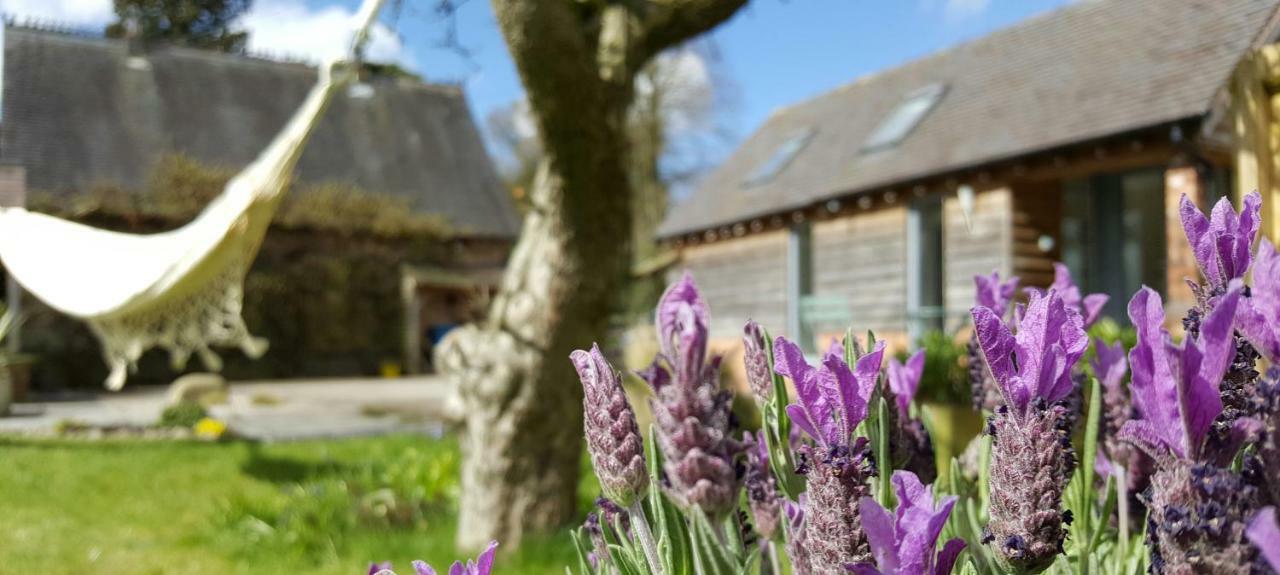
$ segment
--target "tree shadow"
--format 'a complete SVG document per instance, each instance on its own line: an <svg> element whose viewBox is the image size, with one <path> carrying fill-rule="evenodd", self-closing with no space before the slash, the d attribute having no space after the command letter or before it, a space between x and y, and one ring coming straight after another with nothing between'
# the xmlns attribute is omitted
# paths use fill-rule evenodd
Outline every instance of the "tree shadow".
<svg viewBox="0 0 1280 575"><path fill-rule="evenodd" d="M247 457L241 465L241 471L248 476L261 480L279 484L295 483L347 474L350 466L331 460L314 460L295 457L272 455L264 452L260 444L252 443L249 447Z"/></svg>

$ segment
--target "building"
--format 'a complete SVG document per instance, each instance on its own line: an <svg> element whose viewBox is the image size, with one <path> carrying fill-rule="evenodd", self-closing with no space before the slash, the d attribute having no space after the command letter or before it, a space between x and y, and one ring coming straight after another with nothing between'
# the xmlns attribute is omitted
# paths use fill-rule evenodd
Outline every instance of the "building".
<svg viewBox="0 0 1280 575"><path fill-rule="evenodd" d="M974 298L973 275L994 270L1023 277L1023 285L1048 285L1054 260L1066 262L1085 291L1111 294L1107 314L1123 321L1125 302L1143 284L1155 287L1180 314L1192 296L1182 280L1197 274L1177 217L1177 201L1184 192L1203 206L1224 195L1262 187L1268 207L1280 202L1276 190L1273 103L1278 13L1275 0L1100 0L1079 2L897 68L869 75L831 92L779 110L668 216L659 233L696 277L713 311L713 338L725 346L737 341L748 318L808 342L852 326L901 343L928 329L963 330ZM1264 213L1264 225L1270 234L1280 220Z"/></svg>
<svg viewBox="0 0 1280 575"><path fill-rule="evenodd" d="M282 367L263 372L241 365L245 374L268 377L376 372L382 363L399 363L411 371L421 367L424 334L462 320L495 285L519 229L519 217L486 152L463 93L458 86L429 84L415 78L381 76L370 78L333 102L300 159L295 181L301 186L333 182L395 200L413 214L437 218L449 232L426 249L411 241L362 232L334 233L327 229L281 226L271 232L247 284L246 307L259 300L261 310L245 310L251 328L273 339L272 359ZM234 172L250 162L291 116L315 81L315 70L307 65L169 46L141 46L133 42L7 22L4 28L0 136L0 199L12 204L39 199L68 213L93 190L112 189L133 193L147 189L160 162L176 154L202 165ZM326 337L314 317L285 317L280 306L298 301L324 301L323 292L344 294L330 323L342 325ZM96 212L83 218L91 223L138 231L180 225L181 221L144 221ZM59 358L66 351L62 335L34 326L23 335L38 353ZM280 269L313 275L316 281L280 287ZM300 322L291 334L252 324L268 321L273 313L278 323ZM341 263L314 259L357 247L365 251ZM372 276L380 287L368 288Z"/></svg>

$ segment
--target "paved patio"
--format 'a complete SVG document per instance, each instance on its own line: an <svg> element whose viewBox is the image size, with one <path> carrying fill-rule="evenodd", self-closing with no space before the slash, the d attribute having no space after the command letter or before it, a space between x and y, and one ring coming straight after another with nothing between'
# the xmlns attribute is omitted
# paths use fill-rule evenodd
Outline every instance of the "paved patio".
<svg viewBox="0 0 1280 575"><path fill-rule="evenodd" d="M361 436L394 433L423 433L437 435L443 431L446 409L447 387L442 379L433 376L395 379L342 379L242 382L231 382L227 404L211 407L212 415L227 422L230 428L243 436L268 441ZM155 422L163 409L168 388L164 386L130 388L118 393L73 393L14 405L11 416L0 418L0 433L48 434L65 422L81 422L96 426L145 426Z"/></svg>

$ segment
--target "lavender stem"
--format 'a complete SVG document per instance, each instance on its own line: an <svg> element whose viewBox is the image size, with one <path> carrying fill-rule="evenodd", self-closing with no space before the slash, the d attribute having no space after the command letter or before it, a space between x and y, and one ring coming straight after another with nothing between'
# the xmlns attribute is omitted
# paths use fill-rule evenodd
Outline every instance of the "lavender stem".
<svg viewBox="0 0 1280 575"><path fill-rule="evenodd" d="M658 553L657 545L647 520L640 497L632 501L629 510L635 530L647 560L651 568L651 573L658 575L663 575L663 568Z"/></svg>

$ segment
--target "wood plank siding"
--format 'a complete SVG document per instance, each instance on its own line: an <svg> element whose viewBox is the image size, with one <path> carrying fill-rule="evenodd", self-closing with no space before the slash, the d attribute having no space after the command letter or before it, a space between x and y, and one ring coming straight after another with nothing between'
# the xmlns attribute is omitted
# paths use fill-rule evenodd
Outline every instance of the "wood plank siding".
<svg viewBox="0 0 1280 575"><path fill-rule="evenodd" d="M883 208L819 222L813 224L813 294L821 296L837 296L848 302L853 326L858 331L872 330L882 337L892 337L905 331L907 303L906 272L906 228L907 210L903 205ZM846 326L836 326L835 331L842 332ZM834 330L822 329L822 333Z"/></svg>
<svg viewBox="0 0 1280 575"><path fill-rule="evenodd" d="M786 263L788 235L785 229L724 241L684 247L682 266L691 272L711 310L711 338L741 338L742 328L748 319L754 319L776 335L783 335L786 328L787 290Z"/></svg>

